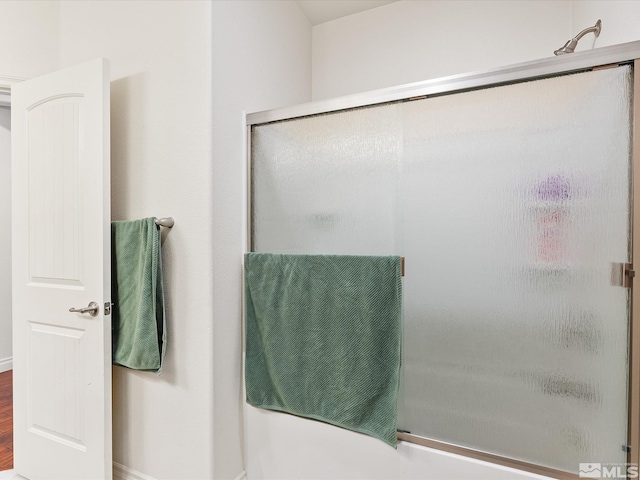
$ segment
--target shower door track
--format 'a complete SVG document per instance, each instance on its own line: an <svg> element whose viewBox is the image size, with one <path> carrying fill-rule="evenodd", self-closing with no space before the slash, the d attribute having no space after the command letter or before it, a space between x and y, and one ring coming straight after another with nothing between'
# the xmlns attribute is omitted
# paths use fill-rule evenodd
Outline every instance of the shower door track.
<svg viewBox="0 0 640 480"><path fill-rule="evenodd" d="M302 117L398 101L409 100L413 98L434 96L543 78L590 70L596 67L613 64L628 63L640 57L640 41L636 41L592 50L511 65L483 71L449 76L361 93L282 108L251 113L246 115L246 125L249 126Z"/></svg>
<svg viewBox="0 0 640 480"><path fill-rule="evenodd" d="M395 102L407 101L563 75L630 63L633 69L631 163L631 253L632 261L640 258L640 240L640 195L635 196L634 192L640 192L640 174L634 176L634 172L640 172L640 128L635 128L640 119L640 73L640 41L636 41L592 50L511 65L490 70L450 76L283 108L245 114L245 191L246 195L244 251L252 251L251 196L251 127L273 122ZM634 310L633 305L640 305L640 288L631 287L631 298L628 352L629 365L628 396L628 437L626 446L628 463L638 467L640 463L640 308ZM560 479L580 479L576 474L464 447L398 431L399 440L516 469Z"/></svg>

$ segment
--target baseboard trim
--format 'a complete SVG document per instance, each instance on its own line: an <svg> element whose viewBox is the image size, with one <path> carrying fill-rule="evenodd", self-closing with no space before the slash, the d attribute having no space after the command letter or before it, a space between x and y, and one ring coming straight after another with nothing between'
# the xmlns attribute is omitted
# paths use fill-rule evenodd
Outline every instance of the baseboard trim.
<svg viewBox="0 0 640 480"><path fill-rule="evenodd" d="M246 471L242 471L234 480L247 480L246 473Z"/></svg>
<svg viewBox="0 0 640 480"><path fill-rule="evenodd" d="M2 373L13 369L13 366L12 357L6 357L8 358L0 359L0 373Z"/></svg>
<svg viewBox="0 0 640 480"><path fill-rule="evenodd" d="M144 474L126 466L120 464L116 462L113 462L113 480L156 480L152 477Z"/></svg>

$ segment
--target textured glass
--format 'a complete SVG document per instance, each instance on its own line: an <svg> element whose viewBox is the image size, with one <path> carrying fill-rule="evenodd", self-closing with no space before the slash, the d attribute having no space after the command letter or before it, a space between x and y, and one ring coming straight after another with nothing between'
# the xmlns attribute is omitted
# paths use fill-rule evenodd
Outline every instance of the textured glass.
<svg viewBox="0 0 640 480"><path fill-rule="evenodd" d="M406 257L404 288L404 347L399 428L417 435L575 473L581 462L626 462L627 415L629 290L611 285L611 262L630 262L629 190L630 154L630 67L623 67L299 119L254 127L252 148L253 250L261 252L402 255Z"/></svg>
<svg viewBox="0 0 640 480"><path fill-rule="evenodd" d="M398 176L403 148L402 137L401 111L397 103L385 106L352 110L332 115L324 115L254 127L252 136L253 218L253 251L276 253L334 254L360 254L385 255L398 249Z"/></svg>

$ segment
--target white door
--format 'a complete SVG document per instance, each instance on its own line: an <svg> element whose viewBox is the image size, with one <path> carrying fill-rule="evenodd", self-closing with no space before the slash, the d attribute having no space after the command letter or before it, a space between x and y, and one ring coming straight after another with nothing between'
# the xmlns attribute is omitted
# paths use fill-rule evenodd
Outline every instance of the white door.
<svg viewBox="0 0 640 480"><path fill-rule="evenodd" d="M109 69L107 60L99 59L12 86L12 255L14 386L14 460L16 473L31 479L103 479L112 477L111 418L111 316L105 315L104 306L110 299L110 228ZM97 314L69 312L70 308L87 307L91 302L98 304Z"/></svg>

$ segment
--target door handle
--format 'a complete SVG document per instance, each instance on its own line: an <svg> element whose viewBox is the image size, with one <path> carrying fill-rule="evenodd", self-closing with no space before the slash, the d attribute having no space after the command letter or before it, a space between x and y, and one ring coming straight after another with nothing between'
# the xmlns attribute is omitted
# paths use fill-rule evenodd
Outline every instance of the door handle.
<svg viewBox="0 0 640 480"><path fill-rule="evenodd" d="M89 303L87 307L79 308L75 308L73 307L69 309L69 312L73 312L83 314L88 313L93 317L97 316L99 311L99 306L95 301L94 303L93 301Z"/></svg>

